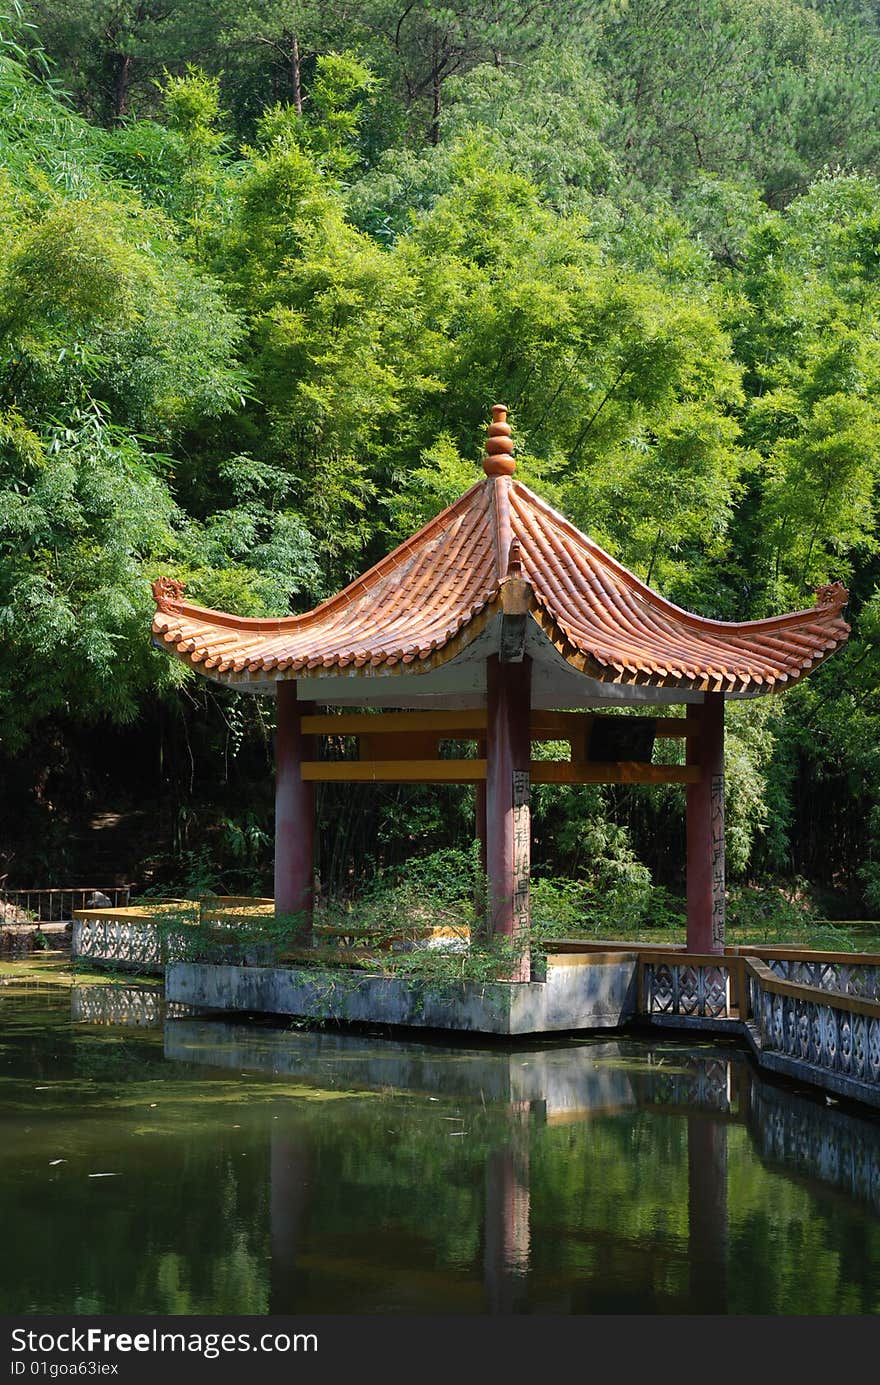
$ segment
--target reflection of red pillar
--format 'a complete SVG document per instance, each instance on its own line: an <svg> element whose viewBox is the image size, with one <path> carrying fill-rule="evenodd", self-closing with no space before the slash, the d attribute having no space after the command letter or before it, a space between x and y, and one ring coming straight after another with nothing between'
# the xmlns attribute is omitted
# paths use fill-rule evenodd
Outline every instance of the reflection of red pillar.
<svg viewBox="0 0 880 1385"><path fill-rule="evenodd" d="M491 932L524 942L521 960L511 980L529 980L528 928L529 924L529 850L530 688L531 660L527 657L516 663L501 663L496 655L487 660L487 712L486 850Z"/></svg>
<svg viewBox="0 0 880 1385"><path fill-rule="evenodd" d="M314 806L313 784L303 781L300 770L304 746L300 717L310 708L309 704L297 703L296 682L281 680L277 686L275 858L275 915L303 915L303 932L310 930L313 901L313 868Z"/></svg>
<svg viewBox="0 0 880 1385"><path fill-rule="evenodd" d="M514 1137L513 1144L489 1152L486 1163L484 1230L484 1278L489 1312L495 1314L512 1313L525 1300L530 1254L530 1206L528 1131L527 1126Z"/></svg>
<svg viewBox="0 0 880 1385"><path fill-rule="evenodd" d="M688 763L700 765L701 775L699 782L687 785L687 951L697 953L723 953L725 934L724 806L724 696L720 693L706 693L704 704L689 706L687 710L688 744Z"/></svg>
<svg viewBox="0 0 880 1385"><path fill-rule="evenodd" d="M690 1311L698 1313L726 1313L728 1309L727 1278L728 1231L727 1194L727 1129L724 1123L705 1116L691 1115L687 1117L688 1137L688 1208L690 1287Z"/></svg>
<svg viewBox="0 0 880 1385"><path fill-rule="evenodd" d="M297 1311L295 1276L307 1198L308 1151L301 1139L272 1134L271 1139L270 1225L271 1235L271 1278L269 1312L275 1314L289 1314Z"/></svg>

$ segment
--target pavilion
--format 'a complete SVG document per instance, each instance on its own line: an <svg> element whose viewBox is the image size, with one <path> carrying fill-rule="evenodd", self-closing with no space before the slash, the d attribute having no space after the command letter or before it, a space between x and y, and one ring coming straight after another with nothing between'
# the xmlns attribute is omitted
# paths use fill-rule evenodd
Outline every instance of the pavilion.
<svg viewBox="0 0 880 1385"><path fill-rule="evenodd" d="M269 619L243 618L186 603L181 583L164 577L154 583L153 642L217 683L277 700L275 883L276 913L311 918L313 882L314 782L463 782L477 785L477 819L489 889L488 929L523 944L515 980L529 980L530 784L535 783L685 783L687 804L687 952L723 953L725 924L723 704L789 688L845 643L850 630L842 615L849 594L838 581L820 588L813 608L756 621L733 623L707 619L678 607L656 593L516 479L508 410L496 404L487 436L482 479L432 521L338 594L303 615ZM317 759L313 738L332 734L358 737L357 760ZM685 740L685 764L654 761L655 738ZM568 761L532 759L532 742L568 741ZM441 753L441 742L476 741L474 757L451 758ZM686 717L659 716L671 703L686 706ZM607 710L626 708L642 715L612 716Z"/></svg>

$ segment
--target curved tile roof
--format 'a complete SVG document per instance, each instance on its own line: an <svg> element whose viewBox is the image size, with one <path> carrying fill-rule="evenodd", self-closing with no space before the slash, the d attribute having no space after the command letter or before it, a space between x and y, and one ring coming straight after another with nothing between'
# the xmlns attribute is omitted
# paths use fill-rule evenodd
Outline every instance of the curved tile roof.
<svg viewBox="0 0 880 1385"><path fill-rule="evenodd" d="M682 609L659 595L520 483L511 482L509 489L512 530L521 547L523 575L533 587L539 622L555 644L554 628L563 634L563 654L597 679L730 691L766 691L795 682L843 644L851 631L841 614L849 595L839 582L819 590L817 607L762 620L736 623L708 619Z"/></svg>
<svg viewBox="0 0 880 1385"><path fill-rule="evenodd" d="M444 645L494 598L498 588L491 501L488 483L476 485L414 536L339 593L304 615L275 619L242 618L183 603L180 586L162 579L153 586L158 608L152 626L153 634L201 671L223 674L262 670L281 673L414 663Z"/></svg>
<svg viewBox="0 0 880 1385"><path fill-rule="evenodd" d="M793 684L844 643L851 629L841 616L848 594L839 582L820 589L816 607L764 620L736 623L710 620L681 609L650 588L514 478L509 429L500 406L496 406L484 464L487 476L411 538L342 591L304 615L255 621L185 603L181 584L162 577L154 586L157 608L152 627L154 641L205 674L233 684L256 674L268 679L362 670L418 673L460 652L503 607L505 585L525 579L531 615L570 666L598 681L758 694Z"/></svg>

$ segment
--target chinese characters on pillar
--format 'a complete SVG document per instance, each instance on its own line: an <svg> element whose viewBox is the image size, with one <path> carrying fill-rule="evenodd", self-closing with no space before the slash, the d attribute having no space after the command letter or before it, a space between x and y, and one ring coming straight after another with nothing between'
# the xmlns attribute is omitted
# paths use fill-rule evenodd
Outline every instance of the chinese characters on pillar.
<svg viewBox="0 0 880 1385"><path fill-rule="evenodd" d="M513 902L514 933L517 937L528 931L530 922L529 890L530 880L530 776L528 771L513 771L514 842L513 847L514 879Z"/></svg>
<svg viewBox="0 0 880 1385"><path fill-rule="evenodd" d="M725 841L724 818L724 774L712 775L710 804L711 822L711 877L712 899L712 940L714 948L723 948L725 941Z"/></svg>

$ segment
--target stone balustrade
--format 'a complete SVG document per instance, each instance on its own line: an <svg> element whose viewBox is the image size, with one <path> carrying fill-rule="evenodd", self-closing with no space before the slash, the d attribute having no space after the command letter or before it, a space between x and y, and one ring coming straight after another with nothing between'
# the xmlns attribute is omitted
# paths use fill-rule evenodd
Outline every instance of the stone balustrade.
<svg viewBox="0 0 880 1385"><path fill-rule="evenodd" d="M749 1017L754 1021L762 1052L820 1069L825 1073L848 1080L837 1088L847 1092L851 1083L873 1085L880 1097L880 1002L849 993L781 979L770 965L757 959L749 959L747 964ZM848 1094L858 1095L854 1087Z"/></svg>
<svg viewBox="0 0 880 1385"><path fill-rule="evenodd" d="M876 997L878 960L870 957L850 957L846 954L778 955L767 949L764 957L742 953L719 956L698 955L640 949L638 1012L653 1023L693 1027L710 1020L743 1031L762 1065L874 1105L880 1105L880 1001Z"/></svg>
<svg viewBox="0 0 880 1385"><path fill-rule="evenodd" d="M159 903L148 910L139 908L79 910L75 912L72 930L71 955L74 960L90 961L129 970L136 969L148 974L161 973L168 962L187 956L186 931L197 919L197 908L184 901Z"/></svg>

